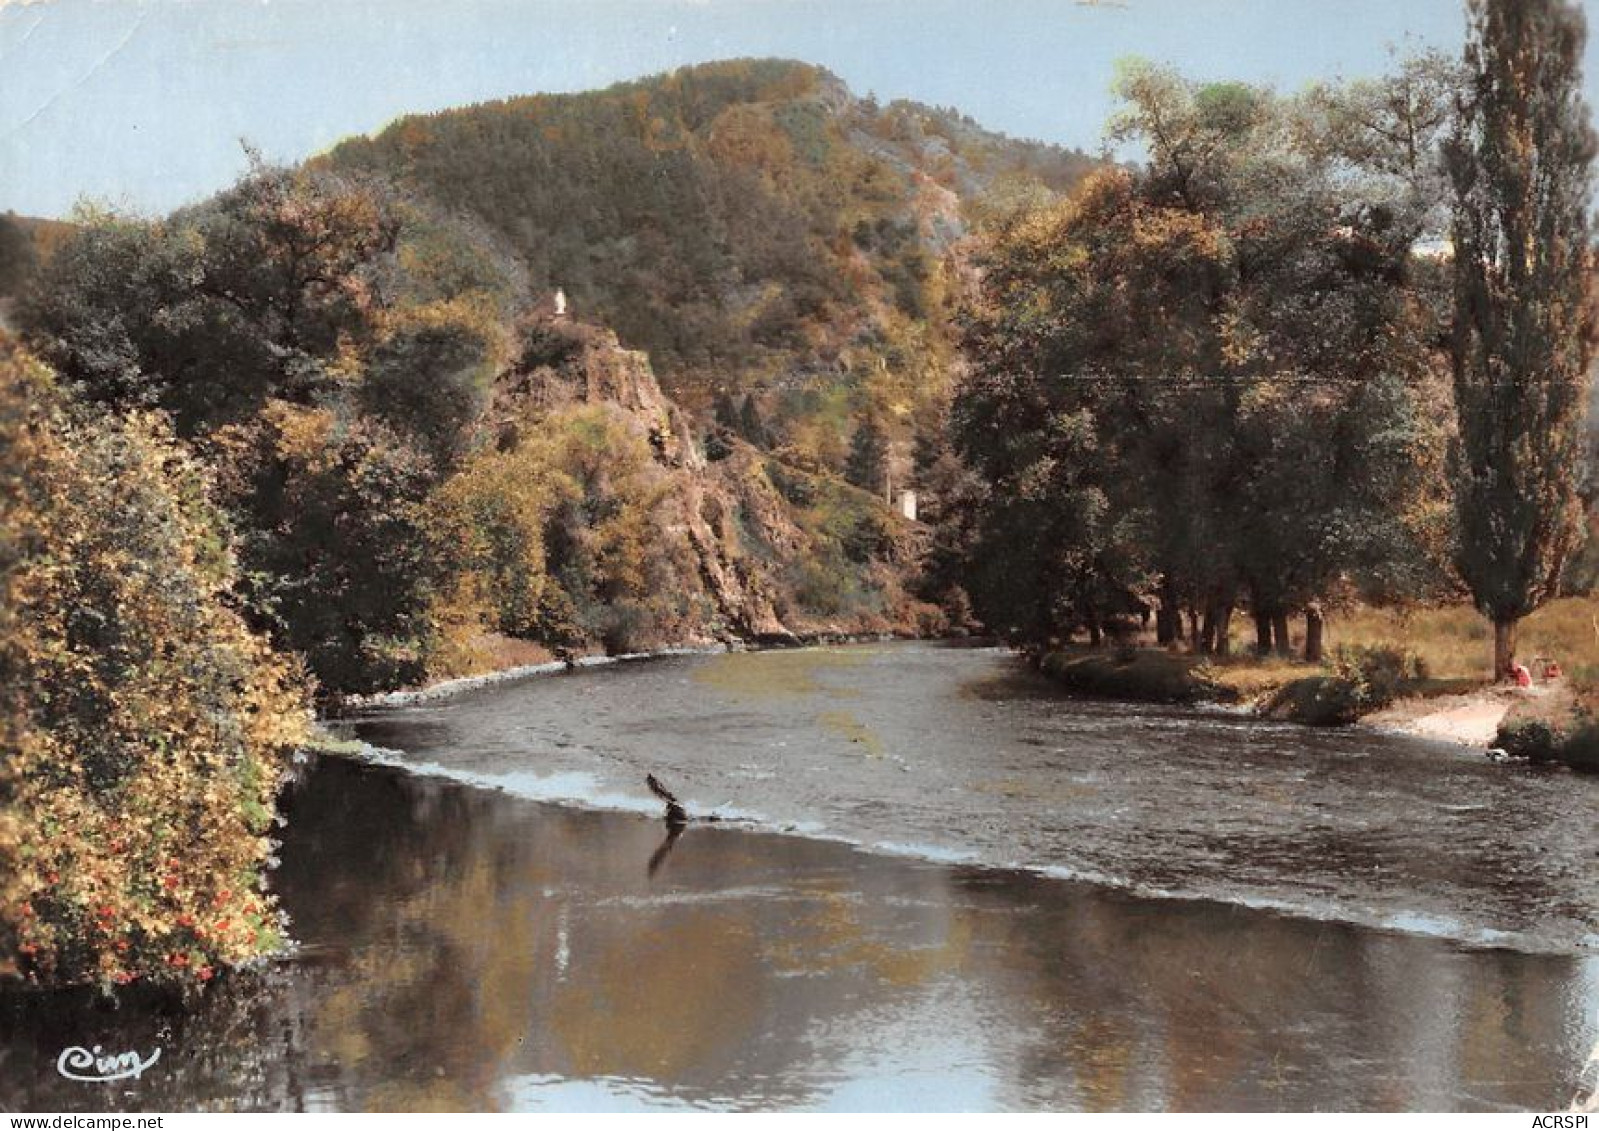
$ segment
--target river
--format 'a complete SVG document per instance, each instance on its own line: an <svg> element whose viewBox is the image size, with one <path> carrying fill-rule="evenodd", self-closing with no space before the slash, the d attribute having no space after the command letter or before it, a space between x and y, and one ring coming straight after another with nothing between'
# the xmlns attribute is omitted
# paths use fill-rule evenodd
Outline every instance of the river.
<svg viewBox="0 0 1599 1131"><path fill-rule="evenodd" d="M128 998L115 1010L84 995L14 994L0 1000L0 1102L21 1108L598 1109L1561 1109L1592 1086L1599 1027L1599 782L1560 771L1494 765L1468 750L1356 730L1316 731L1232 715L1066 699L1002 651L901 644L661 659L490 686L433 703L375 711L348 724L372 754L316 762L287 797L282 866L272 876L302 947L294 959L228 977L188 1011ZM163 1052L141 1079L91 1086L63 1080L53 1067L63 1047ZM704 821L669 839L644 774L654 772Z"/></svg>

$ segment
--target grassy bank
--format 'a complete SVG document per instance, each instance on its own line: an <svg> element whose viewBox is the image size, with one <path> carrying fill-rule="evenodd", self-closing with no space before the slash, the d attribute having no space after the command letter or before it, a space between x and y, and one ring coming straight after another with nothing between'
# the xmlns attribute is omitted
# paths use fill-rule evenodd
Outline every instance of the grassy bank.
<svg viewBox="0 0 1599 1131"><path fill-rule="evenodd" d="M1107 649L1070 649L1048 653L1040 659L1041 671L1073 691L1089 695L1146 702L1183 703L1206 702L1236 703L1249 700L1264 690L1290 679L1306 667L1286 660L1224 661L1151 647L1122 647Z"/></svg>
<svg viewBox="0 0 1599 1131"><path fill-rule="evenodd" d="M1318 705L1330 703L1345 685L1363 678L1369 685L1375 676L1384 682L1377 696L1384 705L1398 695L1431 697L1463 692L1481 686L1480 680L1440 679L1418 674L1413 667L1386 679L1372 671L1345 671L1347 665L1306 663L1280 657L1246 654L1227 657L1208 657L1145 646L1108 649L1070 649L1049 653L1040 659L1040 670L1069 689L1086 695L1146 702L1247 704L1263 711L1306 722L1349 722L1368 711L1359 709L1354 717L1325 717L1329 710L1318 710ZM1361 693L1350 687L1346 696L1358 699Z"/></svg>
<svg viewBox="0 0 1599 1131"><path fill-rule="evenodd" d="M1330 618L1327 631L1330 646L1399 647L1416 655L1433 677L1485 679L1490 675L1492 640L1491 627L1483 617L1467 605L1405 611L1378 609L1360 609ZM1547 605L1523 621L1518 631L1517 651L1522 657L1549 656L1558 659L1570 679L1581 684L1599 684L1599 596L1563 598Z"/></svg>
<svg viewBox="0 0 1599 1131"><path fill-rule="evenodd" d="M1273 717L1319 725L1343 725L1382 712L1381 722L1404 729L1433 712L1489 694L1490 628L1469 606L1411 610L1358 609L1328 622L1326 664L1254 655L1247 624L1232 636L1233 656L1207 657L1158 648L1150 640L1105 649L1066 648L1041 657L1040 669L1065 687L1086 695L1146 702L1245 704ZM1504 717L1493 744L1536 761L1561 761L1582 768L1599 767L1599 599L1588 597L1555 601L1522 623L1517 653L1529 662L1538 656L1557 659L1567 678L1520 695L1504 695ZM1437 707L1417 701L1441 700Z"/></svg>
<svg viewBox="0 0 1599 1131"><path fill-rule="evenodd" d="M1491 673L1492 626L1470 606L1465 604L1431 608L1397 609L1358 608L1328 615L1325 640L1328 653L1338 648L1395 649L1415 656L1432 679L1486 681ZM1599 684L1599 596L1564 598L1550 603L1523 621L1518 630L1518 654L1523 657L1550 656L1559 660L1567 675L1579 683ZM1230 641L1235 660L1225 662L1243 672L1255 667L1253 623L1246 616L1234 616ZM1303 649L1303 621L1292 624L1295 651ZM1153 644L1152 638L1139 643Z"/></svg>
<svg viewBox="0 0 1599 1131"><path fill-rule="evenodd" d="M1553 601L1526 619L1518 630L1517 655L1537 670L1541 658L1552 658L1561 665L1566 677L1557 683L1537 688L1534 694L1514 696L1493 739L1494 746L1535 762L1560 762L1591 773L1599 769L1599 627L1599 595ZM1432 677L1468 684L1485 685L1492 631L1486 621L1469 607L1459 606L1402 613L1388 610L1360 610L1344 620L1331 635L1334 641L1353 640L1369 646L1402 647L1419 657Z"/></svg>

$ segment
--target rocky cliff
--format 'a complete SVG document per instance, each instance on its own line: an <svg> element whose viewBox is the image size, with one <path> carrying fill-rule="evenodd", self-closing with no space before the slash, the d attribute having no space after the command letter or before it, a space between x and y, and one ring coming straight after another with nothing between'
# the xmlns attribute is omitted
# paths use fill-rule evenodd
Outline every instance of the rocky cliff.
<svg viewBox="0 0 1599 1131"><path fill-rule="evenodd" d="M652 460L647 476L661 544L649 548L657 565L667 562L680 616L657 626L647 639L631 639L633 647L706 639L771 640L834 634L932 632L941 627L938 611L908 595L925 539L921 527L896 515L880 499L832 477L789 466L737 438L725 442L709 460L690 417L662 392L645 353L623 348L611 330L563 319L544 318L526 328L521 359L497 380L489 416L498 446L508 448L565 418L576 405L599 410L624 434L648 445Z"/></svg>

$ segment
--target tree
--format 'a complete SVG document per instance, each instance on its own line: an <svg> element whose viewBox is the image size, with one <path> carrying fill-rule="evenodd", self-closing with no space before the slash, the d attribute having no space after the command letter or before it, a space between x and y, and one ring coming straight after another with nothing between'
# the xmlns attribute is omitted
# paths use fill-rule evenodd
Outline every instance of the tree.
<svg viewBox="0 0 1599 1131"><path fill-rule="evenodd" d="M979 511L968 559L968 587L981 619L999 631L1030 640L1048 640L1085 626L1094 638L1107 617L1133 609L1135 594L1146 585L1150 545L1161 537L1162 517L1147 505L1136 452L1146 452L1168 387L1142 376L1161 373L1166 351L1189 339L1179 327L1208 294L1204 225L1167 227L1140 210L1131 176L1109 170L1093 179L1069 202L1002 226L987 248L982 291L965 312L965 349L970 369L952 408L952 425L959 453L989 488L972 496Z"/></svg>
<svg viewBox="0 0 1599 1131"><path fill-rule="evenodd" d="M738 431L750 443L758 447L767 448L771 447L771 438L755 395L751 393L746 395L739 411Z"/></svg>
<svg viewBox="0 0 1599 1131"><path fill-rule="evenodd" d="M325 693L364 692L422 677L430 641L429 606L437 587L439 565L419 535L420 503L465 457L486 401L490 381L509 345L503 322L513 285L478 234L437 218L374 180L317 170L258 168L216 198L153 223L92 214L49 262L23 312L23 323L41 352L85 400L119 413L154 407L171 413L177 433L212 463L220 499L236 526L250 612L280 646L304 654Z"/></svg>
<svg viewBox="0 0 1599 1131"><path fill-rule="evenodd" d="M884 489L888 456L887 437L875 415L869 415L856 427L845 468L845 477L847 481L867 491L879 492Z"/></svg>
<svg viewBox="0 0 1599 1131"><path fill-rule="evenodd" d="M1494 623L1494 675L1502 677L1513 659L1515 625L1556 592L1563 567L1578 538L1581 517L1575 478L1586 381L1597 332L1589 277L1593 266L1592 167L1597 143L1580 90L1585 24L1579 8L1562 0L1472 0L1467 62L1471 75L1469 94L1446 154L1454 196L1455 317L1451 351L1459 439L1454 459L1458 524L1456 564L1480 611Z"/></svg>
<svg viewBox="0 0 1599 1131"><path fill-rule="evenodd" d="M425 679L430 638L429 606L444 567L424 535L422 507L438 476L425 452L404 443L379 420L339 410L301 407L274 399L254 421L216 438L225 453L219 495L237 517L241 558L252 603L278 646L304 656L323 694L370 693Z"/></svg>
<svg viewBox="0 0 1599 1131"><path fill-rule="evenodd" d="M1300 144L1315 156L1357 169L1366 182L1365 189L1402 214L1403 220L1424 229L1424 239L1446 234L1449 197L1446 173L1439 154L1453 127L1457 106L1465 90L1467 75L1458 58L1438 51L1425 51L1399 61L1393 72L1380 78L1313 86L1297 100L1295 128L1300 132Z"/></svg>
<svg viewBox="0 0 1599 1131"><path fill-rule="evenodd" d="M211 201L151 224L96 213L83 217L82 229L53 256L22 316L24 326L45 357L84 398L118 408L156 405L173 413L182 436L192 436L251 416L271 396L306 404L337 390L347 377L349 354L367 349L381 329L385 268L393 261L402 217L382 187L354 179L260 167Z"/></svg>
<svg viewBox="0 0 1599 1131"><path fill-rule="evenodd" d="M1175 643L1185 608L1195 649L1226 653L1231 612L1247 596L1265 648L1287 651L1289 613L1306 612L1308 651L1317 652L1323 605L1382 562L1416 557L1416 500L1426 495L1408 469L1426 466L1438 432L1423 409L1431 324L1428 303L1417 301L1411 263L1423 192L1392 193L1332 147L1331 131L1292 130L1299 107L1262 90L1230 83L1200 85L1144 63L1126 66L1119 89L1130 105L1112 122L1115 137L1140 143L1151 156L1146 169L1097 173L1066 203L996 225L986 247L982 293L966 312L968 377L958 392L953 415L960 453L988 483L972 564L999 560L1019 567L996 584L1026 584L1028 562L1050 594L1039 608L1005 610L1008 622L1048 636L1081 625L1094 638L1103 619L1154 600L1159 641ZM980 612L987 597L979 568L972 581Z"/></svg>
<svg viewBox="0 0 1599 1131"><path fill-rule="evenodd" d="M741 421L739 407L729 391L725 387L718 389L713 401L713 417L715 425L720 429L729 433L735 433L739 430Z"/></svg>

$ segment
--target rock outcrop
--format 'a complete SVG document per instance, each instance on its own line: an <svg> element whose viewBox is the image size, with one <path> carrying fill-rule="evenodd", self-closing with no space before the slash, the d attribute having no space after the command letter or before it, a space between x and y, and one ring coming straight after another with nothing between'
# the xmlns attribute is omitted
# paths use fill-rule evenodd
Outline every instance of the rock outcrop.
<svg viewBox="0 0 1599 1131"><path fill-rule="evenodd" d="M926 630L928 609L907 596L907 585L917 566L924 533L872 496L833 478L792 468L739 439L727 440L719 460L708 460L697 439L694 419L661 391L646 354L623 348L610 330L566 319L544 318L526 328L521 359L497 380L489 415L500 445L507 448L561 411L577 405L595 406L649 445L654 457L658 518L671 544L653 548L661 558L693 564L678 577L686 604L713 611L700 624L679 626L682 638L769 640L819 635Z"/></svg>

